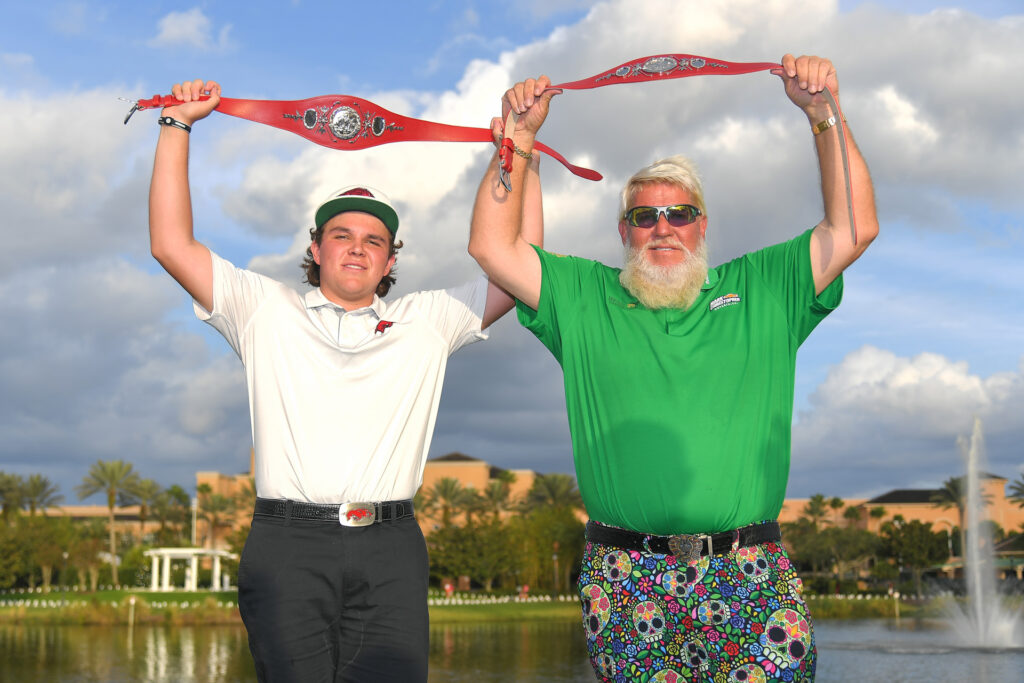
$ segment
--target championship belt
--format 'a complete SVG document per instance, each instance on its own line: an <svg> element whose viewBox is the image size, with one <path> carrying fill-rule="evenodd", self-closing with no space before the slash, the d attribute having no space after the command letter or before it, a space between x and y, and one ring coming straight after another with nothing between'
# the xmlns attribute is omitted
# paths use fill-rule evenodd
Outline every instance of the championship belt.
<svg viewBox="0 0 1024 683"><path fill-rule="evenodd" d="M222 97L216 111L295 133L317 144L338 150L356 150L394 142L419 141L468 142L494 142L490 129L450 125L407 117L389 111L367 100L347 95L325 95L308 99L290 101L238 99ZM596 181L603 177L595 171L571 164L562 155L538 141L534 147L556 160L577 176ZM125 124L136 111L177 105L182 103L171 95L157 95L152 98L136 101L125 119ZM210 99L204 94L199 100Z"/></svg>
<svg viewBox="0 0 1024 683"><path fill-rule="evenodd" d="M688 54L664 54L635 59L589 78L552 86L548 89L577 90L588 89L617 84L637 83L704 75L737 75L783 68L781 64L769 62L732 62ZM849 165L847 133L841 109L833 93L827 87L822 92L833 113L832 119L837 130L845 183L845 193L853 243L857 243L856 223L852 198L852 184Z"/></svg>
<svg viewBox="0 0 1024 683"><path fill-rule="evenodd" d="M216 111L290 131L318 144L335 149L361 149L391 142L415 141L494 142L489 129L457 126L421 120L396 114L366 100L346 95L326 95L303 100L286 101L221 98ZM582 90L618 84L641 83L703 75L737 75L783 68L781 64L770 62L731 62L688 54L663 54L635 59L588 78L550 86L547 90ZM857 242L848 154L847 134L840 107L832 92L826 88L822 93L833 112L838 135L853 242ZM595 171L573 165L551 148L536 141L534 147L563 164L573 174L591 180L599 180L603 177ZM126 124L135 111L181 104L171 95L135 101L125 120ZM511 166L511 155L501 155L501 166L506 178Z"/></svg>

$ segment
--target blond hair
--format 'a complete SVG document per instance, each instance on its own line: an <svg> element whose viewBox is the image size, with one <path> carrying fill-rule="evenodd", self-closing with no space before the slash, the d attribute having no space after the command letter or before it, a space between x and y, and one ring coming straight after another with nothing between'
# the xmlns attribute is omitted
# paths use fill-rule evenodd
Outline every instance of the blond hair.
<svg viewBox="0 0 1024 683"><path fill-rule="evenodd" d="M694 162L683 155L675 155L656 161L635 173L627 182L622 191L617 221L621 220L637 192L643 187L658 184L667 184L676 186L689 192L703 215L707 215L704 198L701 178Z"/></svg>

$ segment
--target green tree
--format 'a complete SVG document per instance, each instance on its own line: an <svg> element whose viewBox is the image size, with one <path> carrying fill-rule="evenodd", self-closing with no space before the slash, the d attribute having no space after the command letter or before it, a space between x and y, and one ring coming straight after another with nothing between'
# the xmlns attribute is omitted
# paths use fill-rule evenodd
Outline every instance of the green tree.
<svg viewBox="0 0 1024 683"><path fill-rule="evenodd" d="M461 512L466 495L466 490L458 479L451 477L444 477L437 481L426 493L424 497L424 511L427 516L439 520L442 528L451 527L453 516Z"/></svg>
<svg viewBox="0 0 1024 683"><path fill-rule="evenodd" d="M162 545L184 545L186 540L184 534L185 524L189 518L190 506L190 498L183 488L177 485L172 485L158 494L152 504L150 512L160 525L157 534L157 544Z"/></svg>
<svg viewBox="0 0 1024 683"><path fill-rule="evenodd" d="M23 479L20 475L7 473L0 471L0 515L5 522L9 523L12 515L21 508L23 499L24 485Z"/></svg>
<svg viewBox="0 0 1024 683"><path fill-rule="evenodd" d="M31 516L35 516L36 511L54 506L65 498L58 493L59 488L46 477L39 474L33 474L24 482L23 491L23 504L27 505Z"/></svg>
<svg viewBox="0 0 1024 683"><path fill-rule="evenodd" d="M566 474L556 473L536 476L527 495L526 504L529 509L536 509L540 507L583 509L583 502L575 478Z"/></svg>
<svg viewBox="0 0 1024 683"><path fill-rule="evenodd" d="M840 528L835 526L823 530L819 533L820 541L828 550L834 565L837 579L842 580L848 575L855 578L858 566L864 565L868 559L876 553L878 545L878 538L875 534L853 527Z"/></svg>
<svg viewBox="0 0 1024 683"><path fill-rule="evenodd" d="M491 521L497 521L501 518L501 514L511 508L510 491L510 482L499 479L490 481L485 489L482 493L482 507L485 513L489 514Z"/></svg>
<svg viewBox="0 0 1024 683"><path fill-rule="evenodd" d="M815 529L819 528L819 523L823 521L827 513L827 502L823 494L818 493L813 495L805 506L802 511L802 516L811 522Z"/></svg>
<svg viewBox="0 0 1024 683"><path fill-rule="evenodd" d="M32 540L29 553L30 562L40 569L43 592L50 593L54 569L61 564L66 551L70 546L74 536L74 532L71 521L65 517L52 518L31 516L25 520L26 532Z"/></svg>
<svg viewBox="0 0 1024 683"><path fill-rule="evenodd" d="M845 505L843 500L839 497L833 497L828 500L828 506L832 511L832 522L833 526L838 527L839 525L839 513Z"/></svg>
<svg viewBox="0 0 1024 683"><path fill-rule="evenodd" d="M958 516L958 526L960 530L960 548L966 548L966 510L969 495L967 479L964 475L960 477L952 477L943 482L943 486L931 496L931 501L943 509L956 508ZM980 491L981 505L986 506L991 503L991 496Z"/></svg>
<svg viewBox="0 0 1024 683"><path fill-rule="evenodd" d="M1009 484L1009 493L1008 498L1017 503L1019 507L1024 507L1024 474L1021 474L1017 479Z"/></svg>
<svg viewBox="0 0 1024 683"><path fill-rule="evenodd" d="M476 520L476 516L486 511L485 504L483 497L473 486L465 486L460 502L460 505L467 525L473 524Z"/></svg>
<svg viewBox="0 0 1024 683"><path fill-rule="evenodd" d="M217 532L219 528L230 527L236 508L236 501L232 498L221 494L205 492L199 495L198 513L200 518L207 522L209 531L207 542L208 548L216 548Z"/></svg>
<svg viewBox="0 0 1024 683"><path fill-rule="evenodd" d="M572 573L579 565L585 544L584 525L577 516L575 507L568 504L556 505L539 505L524 515L514 517L509 520L511 541L522 553L520 578L523 582L537 588L560 592L569 591L569 580Z"/></svg>
<svg viewBox="0 0 1024 683"><path fill-rule="evenodd" d="M851 505L846 508L843 514L843 518L847 521L847 527L854 527L858 526L862 518L862 510L860 507Z"/></svg>
<svg viewBox="0 0 1024 683"><path fill-rule="evenodd" d="M26 560L26 549L20 541L21 537L16 528L7 524L0 524L0 589L7 589L14 585L23 570Z"/></svg>
<svg viewBox="0 0 1024 683"><path fill-rule="evenodd" d="M831 549L825 541L816 525L814 520L804 516L794 522L782 524L782 535L792 560L800 566L810 567L809 576L818 575L830 564L833 556Z"/></svg>
<svg viewBox="0 0 1024 683"><path fill-rule="evenodd" d="M76 569L80 591L90 590L95 592L98 586L100 565L101 567L100 555L103 550L104 538L106 531L101 520L96 519L75 525L75 533L68 550L68 563Z"/></svg>
<svg viewBox="0 0 1024 683"><path fill-rule="evenodd" d="M922 575L924 570L947 559L947 545L945 535L933 531L931 523L923 523L917 520L906 521L898 516L894 520L884 523L881 530L881 542L882 554L896 561L897 565L910 570L913 576L916 593L922 594Z"/></svg>
<svg viewBox="0 0 1024 683"><path fill-rule="evenodd" d="M235 495L236 508L239 510L248 511L253 510L257 496L254 477L250 475L238 490Z"/></svg>
<svg viewBox="0 0 1024 683"><path fill-rule="evenodd" d="M120 586L117 567L116 536L114 521L114 512L116 503L120 497L132 490L137 484L139 478L132 465L121 460L111 461L98 460L92 466L80 485L75 488L80 500L101 492L105 494L108 508L108 525L110 564L112 579L115 586Z"/></svg>
<svg viewBox="0 0 1024 683"><path fill-rule="evenodd" d="M133 501L139 505L139 536L140 542L145 534L145 523L153 511L154 506L157 504L157 500L163 492L161 487L154 479L140 479L134 485L130 494Z"/></svg>

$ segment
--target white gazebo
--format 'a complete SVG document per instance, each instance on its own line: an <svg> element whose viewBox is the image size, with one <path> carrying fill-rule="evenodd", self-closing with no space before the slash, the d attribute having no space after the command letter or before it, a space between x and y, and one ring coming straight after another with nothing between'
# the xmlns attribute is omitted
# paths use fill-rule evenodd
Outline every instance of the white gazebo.
<svg viewBox="0 0 1024 683"><path fill-rule="evenodd" d="M219 590L221 582L221 558L237 559L238 555L222 550L176 547L178 548L156 548L144 552L145 556L152 558L152 568L151 591L167 591L174 590L170 580L172 560L188 560L190 570L187 574L184 590L193 591L198 590L198 565L200 557L213 557L213 566L211 578L211 590Z"/></svg>

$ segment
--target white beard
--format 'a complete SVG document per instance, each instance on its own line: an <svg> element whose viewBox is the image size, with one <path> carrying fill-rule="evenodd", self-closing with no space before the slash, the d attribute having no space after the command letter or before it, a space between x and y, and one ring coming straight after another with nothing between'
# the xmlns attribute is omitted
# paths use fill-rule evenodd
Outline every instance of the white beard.
<svg viewBox="0 0 1024 683"><path fill-rule="evenodd" d="M682 263L669 266L654 265L647 260L643 249L636 249L626 243L624 258L625 264L619 278L621 285L649 309L672 308L688 309L696 299L707 277L707 256L705 242L702 238L693 252L676 241L665 241L661 243L682 248L688 254Z"/></svg>

